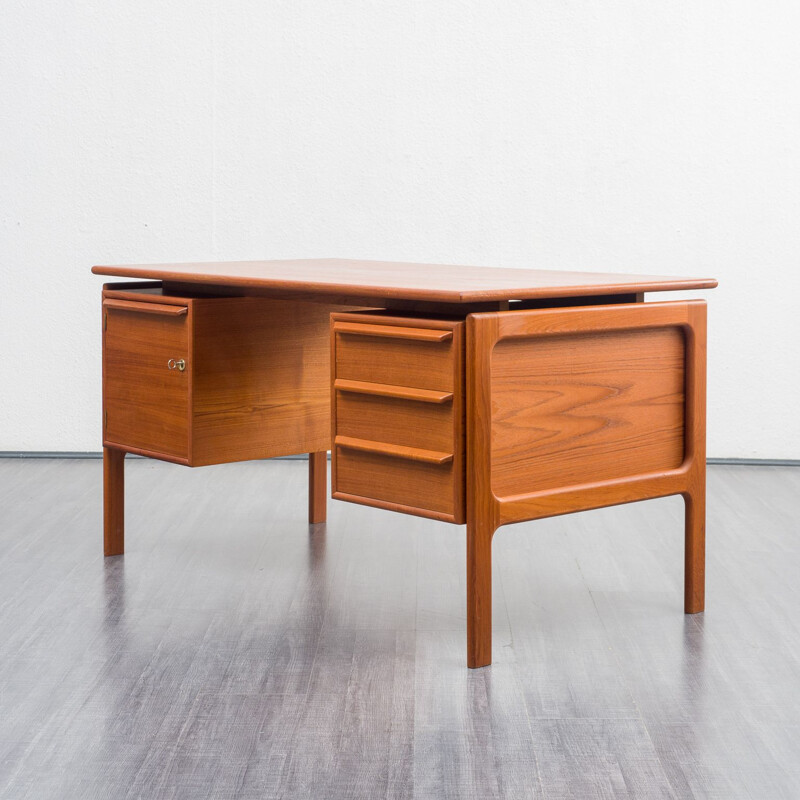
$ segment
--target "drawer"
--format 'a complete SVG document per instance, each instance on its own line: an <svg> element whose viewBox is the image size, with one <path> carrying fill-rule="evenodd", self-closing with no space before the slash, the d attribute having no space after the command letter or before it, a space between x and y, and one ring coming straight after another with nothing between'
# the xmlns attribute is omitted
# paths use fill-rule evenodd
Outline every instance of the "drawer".
<svg viewBox="0 0 800 800"><path fill-rule="evenodd" d="M332 495L338 499L345 499L423 516L455 521L453 493L455 476L452 462L445 464L435 464L416 461L390 455L352 449L337 445L335 454L337 475L337 485Z"/></svg>
<svg viewBox="0 0 800 800"><path fill-rule="evenodd" d="M336 314L332 316L333 420L332 485L334 498L460 523L464 520L464 456L463 321L394 317L375 314Z"/></svg>
<svg viewBox="0 0 800 800"><path fill-rule="evenodd" d="M321 304L247 297L168 296L158 284L135 285L125 284L103 287L103 357L104 445L193 466L328 450L331 444L329 319L332 308Z"/></svg>
<svg viewBox="0 0 800 800"><path fill-rule="evenodd" d="M441 402L430 402L364 393L373 388L375 384L354 387L352 382L337 380L335 384L336 392L336 434L340 436L437 451L453 453L455 432L454 427L452 393L442 393L448 400Z"/></svg>
<svg viewBox="0 0 800 800"><path fill-rule="evenodd" d="M348 315L337 315L333 323L337 364L337 378L434 390L454 391L455 385L455 351L453 331L447 328L424 328L421 320L411 319L407 325L396 324L403 321L395 318L393 323L380 324L374 321L367 322L345 319ZM370 315L356 315L362 318Z"/></svg>

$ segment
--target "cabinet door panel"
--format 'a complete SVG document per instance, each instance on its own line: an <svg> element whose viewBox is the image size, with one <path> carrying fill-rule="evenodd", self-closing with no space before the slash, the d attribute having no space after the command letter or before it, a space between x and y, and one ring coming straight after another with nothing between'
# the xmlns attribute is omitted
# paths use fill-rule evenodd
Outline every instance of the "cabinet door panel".
<svg viewBox="0 0 800 800"><path fill-rule="evenodd" d="M165 455L180 460L189 459L188 440L189 397L192 366L189 357L189 315L177 316L158 315L120 308L107 308L104 341L104 395L105 417L104 443L111 446L118 445ZM169 368L169 361L185 360L185 369Z"/></svg>

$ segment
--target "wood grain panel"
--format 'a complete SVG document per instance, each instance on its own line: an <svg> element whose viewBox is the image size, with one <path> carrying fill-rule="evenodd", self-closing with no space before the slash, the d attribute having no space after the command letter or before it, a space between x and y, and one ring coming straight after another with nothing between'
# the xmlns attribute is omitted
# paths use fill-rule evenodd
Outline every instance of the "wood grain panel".
<svg viewBox="0 0 800 800"><path fill-rule="evenodd" d="M383 397L339 392L337 399L337 435L434 450L453 452L454 444L453 409L452 403L435 404Z"/></svg>
<svg viewBox="0 0 800 800"><path fill-rule="evenodd" d="M145 313L132 309L107 308L105 312L104 351L104 407L105 411L104 444L111 446L115 444L162 453L179 458L187 458L189 445L189 398L192 367L189 351L189 332L191 315L168 316ZM188 364L184 372L167 368L168 360L184 358Z"/></svg>
<svg viewBox="0 0 800 800"><path fill-rule="evenodd" d="M320 304L237 297L193 300L194 326L194 392L192 465L200 465L328 450L330 445L330 355L328 342L330 307Z"/></svg>
<svg viewBox="0 0 800 800"><path fill-rule="evenodd" d="M577 272L452 265L389 262L348 259L284 260L194 263L175 264L99 265L91 269L96 274L152 279L199 285L228 286L266 294L294 293L295 298L321 296L414 300L460 304L484 301L614 294L707 288L713 288L718 283L714 279L615 273Z"/></svg>
<svg viewBox="0 0 800 800"><path fill-rule="evenodd" d="M336 334L337 364L337 378L452 392L454 388L453 377L453 351L451 342L433 342L385 338L363 335L341 334Z"/></svg>
<svg viewBox="0 0 800 800"><path fill-rule="evenodd" d="M342 493L370 500L393 504L397 510L424 516L426 511L436 512L440 515L454 515L453 477L453 462L437 465L339 447L335 447L337 474L335 497L339 497Z"/></svg>
<svg viewBox="0 0 800 800"><path fill-rule="evenodd" d="M491 543L495 530L502 525L682 493L686 502L685 611L692 614L704 609L706 307L703 301L678 302L471 314L467 319L467 494L467 612L468 666L477 667L491 663L492 580ZM510 444L511 431L521 444ZM577 399L568 403L566 393Z"/></svg>
<svg viewBox="0 0 800 800"><path fill-rule="evenodd" d="M499 497L614 479L678 467L684 459L684 338L679 328L600 332L499 341L492 356L491 379L492 425L492 489Z"/></svg>

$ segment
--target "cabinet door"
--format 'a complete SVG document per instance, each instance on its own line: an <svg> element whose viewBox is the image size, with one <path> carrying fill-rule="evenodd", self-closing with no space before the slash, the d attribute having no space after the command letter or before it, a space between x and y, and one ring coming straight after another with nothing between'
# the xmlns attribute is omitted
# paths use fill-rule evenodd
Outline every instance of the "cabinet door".
<svg viewBox="0 0 800 800"><path fill-rule="evenodd" d="M104 444L162 456L175 461L187 462L189 457L189 400L192 368L189 358L190 313L187 306L105 301L104 306Z"/></svg>

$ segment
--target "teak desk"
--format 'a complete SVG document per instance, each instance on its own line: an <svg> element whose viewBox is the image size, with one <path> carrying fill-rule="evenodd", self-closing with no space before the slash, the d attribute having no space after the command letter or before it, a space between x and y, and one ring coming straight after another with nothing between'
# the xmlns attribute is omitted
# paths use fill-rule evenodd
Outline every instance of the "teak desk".
<svg viewBox="0 0 800 800"><path fill-rule="evenodd" d="M491 664L491 541L497 528L506 524L674 494L685 498L685 612L696 613L704 609L706 304L701 300L644 303L644 292L714 288L713 279L522 270L326 259L310 260L93 267L95 274L141 279L146 282L107 284L103 288L104 552L108 556L124 552L124 454L128 452L194 466L309 452L309 522L323 522L326 514L326 450L332 449L332 497L467 526L467 664L475 668Z"/></svg>

